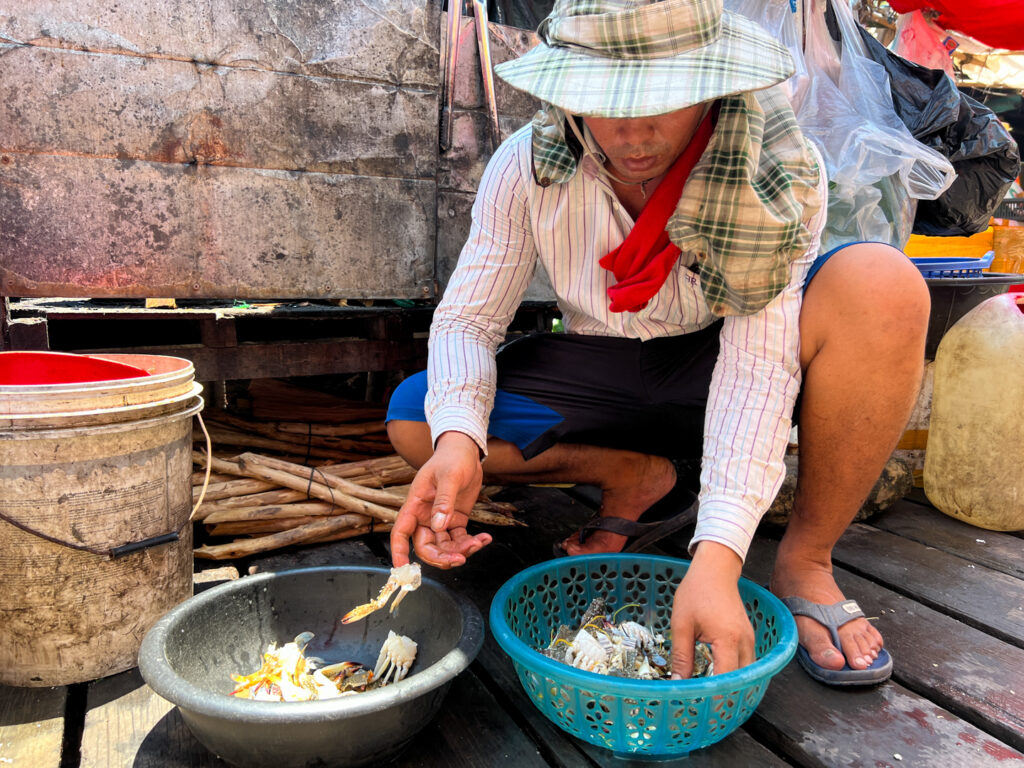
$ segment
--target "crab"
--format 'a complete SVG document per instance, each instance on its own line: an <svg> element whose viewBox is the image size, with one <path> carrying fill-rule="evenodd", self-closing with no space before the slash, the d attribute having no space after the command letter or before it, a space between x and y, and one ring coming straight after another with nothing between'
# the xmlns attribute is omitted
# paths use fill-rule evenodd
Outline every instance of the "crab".
<svg viewBox="0 0 1024 768"><path fill-rule="evenodd" d="M416 656L417 644L410 638L390 631L381 649L372 676L373 680L383 686L389 682L398 682L405 678Z"/></svg>
<svg viewBox="0 0 1024 768"><path fill-rule="evenodd" d="M351 610L342 617L341 623L346 624L360 620L377 610L385 606L392 595L398 593L389 609L392 613L407 593L416 590L421 584L421 566L417 563L410 563L392 569L387 581L380 591L376 598Z"/></svg>

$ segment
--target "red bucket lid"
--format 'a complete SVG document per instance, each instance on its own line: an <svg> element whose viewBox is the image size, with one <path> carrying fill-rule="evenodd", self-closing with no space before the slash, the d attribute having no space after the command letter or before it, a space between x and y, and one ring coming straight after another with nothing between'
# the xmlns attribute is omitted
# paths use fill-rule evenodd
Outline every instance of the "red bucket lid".
<svg viewBox="0 0 1024 768"><path fill-rule="evenodd" d="M146 371L137 367L109 360L79 354L52 352L20 352L0 352L0 386L11 385L48 385L131 379L151 375Z"/></svg>

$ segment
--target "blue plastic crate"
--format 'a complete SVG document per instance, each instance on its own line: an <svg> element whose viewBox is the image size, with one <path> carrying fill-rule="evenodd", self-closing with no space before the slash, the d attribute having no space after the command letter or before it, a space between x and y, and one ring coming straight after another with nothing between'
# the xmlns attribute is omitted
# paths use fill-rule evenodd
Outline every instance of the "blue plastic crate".
<svg viewBox="0 0 1024 768"><path fill-rule="evenodd" d="M917 257L910 259L926 278L979 277L992 264L995 255L994 251L990 251L980 258L968 259L957 257Z"/></svg>

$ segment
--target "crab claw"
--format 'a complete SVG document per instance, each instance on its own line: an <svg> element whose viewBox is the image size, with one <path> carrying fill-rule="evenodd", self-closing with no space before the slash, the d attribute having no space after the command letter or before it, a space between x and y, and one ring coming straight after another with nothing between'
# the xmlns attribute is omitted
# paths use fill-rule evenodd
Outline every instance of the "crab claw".
<svg viewBox="0 0 1024 768"><path fill-rule="evenodd" d="M356 662L346 661L329 665L322 667L319 671L327 678L333 680L340 680L348 677L363 669L362 665Z"/></svg>
<svg viewBox="0 0 1024 768"><path fill-rule="evenodd" d="M341 620L342 625L363 619L367 616L385 605L390 597L398 588L397 584L388 581L374 600L356 607L344 615Z"/></svg>

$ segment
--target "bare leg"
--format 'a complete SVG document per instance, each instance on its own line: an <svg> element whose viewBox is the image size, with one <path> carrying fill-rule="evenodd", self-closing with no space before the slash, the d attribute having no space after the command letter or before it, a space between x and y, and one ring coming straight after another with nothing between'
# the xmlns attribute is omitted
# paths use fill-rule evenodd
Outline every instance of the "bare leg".
<svg viewBox="0 0 1024 768"><path fill-rule="evenodd" d="M901 252L887 246L864 244L844 248L826 263L808 287L801 315L801 361L804 379L799 431L800 461L795 507L778 551L771 588L779 596L797 595L819 603L836 603L844 598L832 576L831 550L865 500L901 436L917 398L922 377L929 304L928 288L915 267ZM857 669L868 667L882 646L881 634L865 619L857 619L838 630L849 665ZM810 618L796 617L801 643L817 663L831 669L842 669L844 660L833 646L825 629Z"/></svg>
<svg viewBox="0 0 1024 768"><path fill-rule="evenodd" d="M518 448L512 443L492 438L488 442L488 456L483 465L485 481L499 484L518 484L536 482L569 482L595 485L603 489L601 514L635 520L647 509L671 490L675 482L675 471L669 459L635 452L576 444L557 444L530 460L524 460ZM395 449L413 466L420 467L431 455L429 428L424 422L393 421L388 423L388 432ZM626 541L625 537L606 531L596 531L581 545L575 536L563 543L569 554L621 551Z"/></svg>

